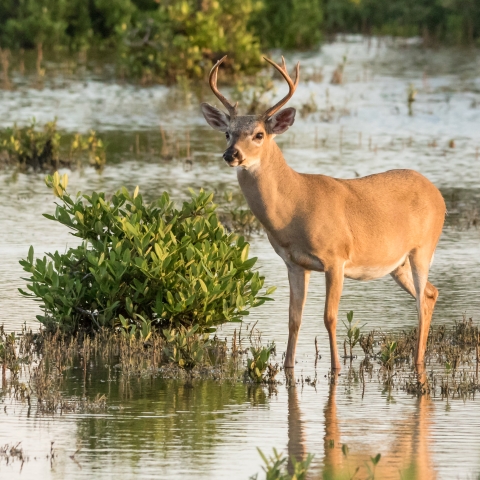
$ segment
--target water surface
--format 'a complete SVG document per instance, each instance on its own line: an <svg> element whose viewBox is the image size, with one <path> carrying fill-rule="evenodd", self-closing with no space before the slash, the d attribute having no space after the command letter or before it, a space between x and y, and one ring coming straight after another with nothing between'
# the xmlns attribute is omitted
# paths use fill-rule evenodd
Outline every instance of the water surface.
<svg viewBox="0 0 480 480"><path fill-rule="evenodd" d="M415 398L400 390L388 393L373 377L362 398L362 385L348 383L344 375L335 389L328 384L328 339L322 322L324 294L323 275L313 275L299 343L296 374L300 382L294 389L280 385L275 392L246 385L199 380L191 387L175 380L141 379L127 385L118 377L109 380L106 370L93 368L86 382L72 370L68 392L107 393L109 409L103 414L41 416L7 398L3 399L0 444L21 442L29 461L22 465L0 463L0 478L82 478L93 474L102 478L247 478L261 469L256 446L269 453L273 447L296 456L315 453L312 478L362 466L360 478L367 476L364 462L377 453L382 453L377 478L476 478L480 472L480 403L475 399L448 401L435 398ZM441 291L433 322L450 325L464 315L480 319L480 231L474 226L480 207L480 136L480 68L478 50L432 50L353 38L323 46L322 52L288 56L289 65L301 59L303 81L291 103L299 109L313 98L319 110L305 117L298 115L295 125L278 140L290 165L299 171L349 178L395 168L415 168L435 183L446 197L449 214L429 278ZM95 128L108 143L109 164L101 174L89 168L69 172L69 191L113 191L123 185L133 189L137 184L150 199L167 189L176 200L187 197L189 187L213 189L218 194L238 190L235 173L221 162L224 138L207 127L197 108L202 99L215 103L211 94L163 87L141 88L116 82L87 72L82 79L56 78L39 89L18 75L12 78L14 89L0 92L0 126L28 123L33 115L41 123L57 117L59 127L70 133ZM24 323L36 329L37 304L20 297L16 289L25 285L19 261L33 244L37 255L57 249L63 251L76 240L63 228L40 216L54 209L54 202L39 173L20 174L8 169L0 172L0 311L7 330L19 330ZM415 303L389 278L367 283L346 280L340 310L340 320L351 309L368 329L399 330L416 325ZM279 286L274 300L253 312L248 323L257 322L265 340L276 340L279 363L287 341L288 284L286 270L262 234L250 239L267 284ZM344 85L330 85L330 76L344 54L348 57ZM418 92L411 117L408 113L407 92L411 83ZM315 369L313 340L317 335L322 356ZM265 97L269 101L283 94L285 86L278 82L276 92ZM316 390L300 381L318 375ZM351 452L347 460L341 453L341 444L347 443ZM47 457L53 440L56 457L52 463ZM343 342L345 329L339 321L339 342ZM229 336L233 330L226 325L219 334ZM167 137L163 144L160 127Z"/></svg>

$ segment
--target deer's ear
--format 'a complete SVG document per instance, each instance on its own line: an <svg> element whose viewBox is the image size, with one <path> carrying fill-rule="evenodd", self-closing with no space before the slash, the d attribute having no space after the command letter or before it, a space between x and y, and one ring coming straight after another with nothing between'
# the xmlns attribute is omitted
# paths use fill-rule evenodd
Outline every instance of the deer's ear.
<svg viewBox="0 0 480 480"><path fill-rule="evenodd" d="M212 106L207 103L202 103L201 106L202 112L207 122L213 129L218 130L225 133L228 129L230 118L229 116L220 110Z"/></svg>
<svg viewBox="0 0 480 480"><path fill-rule="evenodd" d="M266 126L269 133L276 134L282 134L294 123L296 111L294 108L286 108L281 110L275 114L266 122Z"/></svg>

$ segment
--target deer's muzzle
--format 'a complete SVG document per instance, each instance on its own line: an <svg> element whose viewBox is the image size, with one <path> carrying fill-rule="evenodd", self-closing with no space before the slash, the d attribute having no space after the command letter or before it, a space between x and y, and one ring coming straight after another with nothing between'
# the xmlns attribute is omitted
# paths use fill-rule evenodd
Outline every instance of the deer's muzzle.
<svg viewBox="0 0 480 480"><path fill-rule="evenodd" d="M235 166L239 164L240 164L241 159L241 155L238 149L234 147L230 147L224 152L223 156L224 160L231 166Z"/></svg>

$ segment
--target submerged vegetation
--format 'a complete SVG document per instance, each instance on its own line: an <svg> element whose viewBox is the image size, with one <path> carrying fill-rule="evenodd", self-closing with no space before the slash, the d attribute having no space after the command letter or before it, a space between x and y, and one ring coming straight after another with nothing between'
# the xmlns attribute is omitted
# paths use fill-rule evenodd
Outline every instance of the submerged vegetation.
<svg viewBox="0 0 480 480"><path fill-rule="evenodd" d="M137 187L132 196L124 187L109 198L103 193L94 193L73 198L66 192L68 180L66 174L61 178L58 173L46 178L47 185L58 198L55 214L45 216L68 227L83 242L78 246L69 248L66 253L50 253L42 259L35 259L32 246L26 259L19 262L29 274L27 291L21 290L22 294L40 302L44 314L36 317L48 329L75 332L80 329L89 332L105 327L145 332L146 337L151 329L173 328L199 326L199 332L213 332L216 326L229 322L239 322L253 308L263 304L275 289L270 287L261 295L264 279L254 268L257 258L249 258L249 244L241 237L227 233L217 217L211 194L201 191L177 209L166 192L152 204L145 204Z"/></svg>

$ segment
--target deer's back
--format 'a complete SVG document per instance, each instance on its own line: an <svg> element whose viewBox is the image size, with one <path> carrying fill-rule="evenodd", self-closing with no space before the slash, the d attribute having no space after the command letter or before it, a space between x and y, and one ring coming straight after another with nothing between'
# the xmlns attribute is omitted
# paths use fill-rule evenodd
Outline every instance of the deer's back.
<svg viewBox="0 0 480 480"><path fill-rule="evenodd" d="M392 261L392 265L415 248L429 248L433 252L441 233L446 211L445 204L440 192L427 178L412 170L393 170L356 179L346 180L317 175L304 175L301 181L304 185L304 193L300 202L303 219L310 218L302 225L308 225L308 231L304 231L304 237L310 248L318 252L318 256L340 256L348 259L357 264L372 264Z"/></svg>

